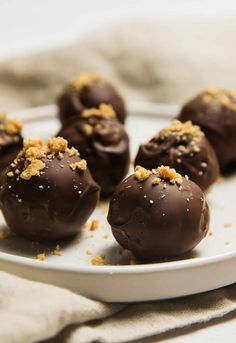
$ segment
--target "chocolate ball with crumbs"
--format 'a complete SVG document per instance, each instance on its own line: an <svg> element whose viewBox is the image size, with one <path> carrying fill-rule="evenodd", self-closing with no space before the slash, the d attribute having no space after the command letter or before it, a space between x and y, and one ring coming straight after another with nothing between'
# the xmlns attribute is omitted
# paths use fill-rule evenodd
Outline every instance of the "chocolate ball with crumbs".
<svg viewBox="0 0 236 343"><path fill-rule="evenodd" d="M199 125L210 142L215 151L218 158L222 173L223 172L227 172L236 168L236 93L232 91L212 88L203 92L192 99L184 105L178 117L179 120L184 121L190 120L195 124Z"/></svg>
<svg viewBox="0 0 236 343"><path fill-rule="evenodd" d="M13 119L9 119L6 114L1 114L0 117L0 172L2 172L15 158L19 152L22 148L23 144L23 139L21 133L22 129L22 125L20 121Z"/></svg>
<svg viewBox="0 0 236 343"><path fill-rule="evenodd" d="M175 170L165 166L161 166L154 170L150 171L140 166L136 166L134 174L125 179L118 187L111 200L109 208L108 219L114 236L118 243L124 248L129 250L136 256L143 259L150 260L175 257L191 251L207 234L209 225L209 209L204 195L201 189L193 182L178 174Z"/></svg>
<svg viewBox="0 0 236 343"><path fill-rule="evenodd" d="M81 156L87 160L89 168L96 182L100 185L102 197L110 196L114 191L116 186L120 183L125 176L128 170L130 162L129 143L129 139L124 127L116 118L113 108L109 105L101 104L98 109L95 108L83 111L80 117L74 118L64 124L58 134L68 140L69 144L77 148L80 152Z"/></svg>
<svg viewBox="0 0 236 343"><path fill-rule="evenodd" d="M215 152L199 126L192 125L191 120L183 123L177 120L174 120L171 126L162 130L146 144L141 145L135 160L135 165L141 165L149 170L161 165L167 165L176 169L181 175L186 175L204 190L214 183L219 175L219 164Z"/></svg>
<svg viewBox="0 0 236 343"><path fill-rule="evenodd" d="M47 147L40 141L25 141L23 148L15 160L1 176L0 203L2 212L9 227L12 231L29 239L41 241L58 240L77 234L95 208L97 202L99 197L99 187L93 179L87 167L86 161L80 158L78 151L74 148L69 149L67 141L60 137L49 139Z"/></svg>
<svg viewBox="0 0 236 343"><path fill-rule="evenodd" d="M100 75L96 74L82 74L75 78L66 88L63 92L58 99L59 113L59 117L62 123L63 123L71 117L79 117L82 111L86 109L93 108L98 108L100 104L104 103L112 105L117 115L117 119L122 123L126 122L125 121L126 115L126 110L124 100L115 88Z"/></svg>

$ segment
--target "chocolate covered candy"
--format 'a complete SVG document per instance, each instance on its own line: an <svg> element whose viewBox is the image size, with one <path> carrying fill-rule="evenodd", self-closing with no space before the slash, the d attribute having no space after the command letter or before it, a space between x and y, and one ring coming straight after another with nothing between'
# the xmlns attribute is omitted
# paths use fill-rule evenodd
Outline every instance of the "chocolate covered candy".
<svg viewBox="0 0 236 343"><path fill-rule="evenodd" d="M80 117L72 118L64 124L58 135L67 139L70 145L76 147L80 152L81 156L87 160L89 168L95 180L101 186L101 195L104 197L110 196L114 192L115 188L122 180L125 176L128 170L130 161L129 144L129 139L124 127L116 118L116 115L111 105L101 104L98 109L95 108L83 111Z"/></svg>
<svg viewBox="0 0 236 343"><path fill-rule="evenodd" d="M86 161L80 158L78 151L74 148L69 149L67 141L62 138L58 137L49 139L47 147L40 141L25 141L23 150L20 152L15 160L1 176L0 203L2 212L9 227L12 231L25 237L34 240L44 241L51 240L57 240L77 234L95 208L97 202L99 197L99 187L93 179L87 167Z"/></svg>
<svg viewBox="0 0 236 343"><path fill-rule="evenodd" d="M190 179L199 185L204 190L214 183L219 175L219 164L215 152L199 126L192 125L191 121L182 123L176 119L170 126L162 130L147 143L141 145L135 160L135 165L141 165L148 169L156 168L161 165L167 165L175 169L183 175L188 175Z"/></svg>
<svg viewBox="0 0 236 343"><path fill-rule="evenodd" d="M218 158L221 169L224 172L236 168L236 93L232 91L212 88L203 92L192 99L184 105L178 117L179 120L183 121L190 120L195 124L199 125L204 132L214 149Z"/></svg>
<svg viewBox="0 0 236 343"><path fill-rule="evenodd" d="M183 177L173 169L163 166L157 168L151 171L137 165L134 174L125 179L118 187L111 200L109 209L108 218L114 236L118 243L124 248L129 250L137 257L149 260L154 260L160 258L168 258L178 256L190 251L207 235L209 224L209 209L204 195L201 189L193 182Z"/></svg>
<svg viewBox="0 0 236 343"><path fill-rule="evenodd" d="M72 81L72 83L67 86L58 99L59 112L59 116L60 120L64 123L68 119L72 117L79 117L82 111L86 109L93 108L98 108L100 104L104 103L112 105L117 115L117 119L122 123L126 122L125 121L126 115L126 111L125 104L123 99L117 90L108 82L101 76L97 74L81 74Z"/></svg>
<svg viewBox="0 0 236 343"><path fill-rule="evenodd" d="M23 139L21 133L22 129L22 125L20 121L13 119L9 119L6 114L2 114L1 116L0 114L0 172L4 170L15 158L19 152L22 148L23 143Z"/></svg>

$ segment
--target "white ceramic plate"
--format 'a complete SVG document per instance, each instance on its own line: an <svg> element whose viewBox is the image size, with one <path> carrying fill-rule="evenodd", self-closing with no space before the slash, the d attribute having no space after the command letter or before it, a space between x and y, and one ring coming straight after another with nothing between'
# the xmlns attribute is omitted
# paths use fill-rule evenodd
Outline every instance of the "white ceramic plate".
<svg viewBox="0 0 236 343"><path fill-rule="evenodd" d="M89 224L93 218L100 221L99 229L90 232L89 226L82 230L82 235L71 240L48 245L30 242L19 237L13 236L0 240L0 269L34 280L50 283L67 288L93 298L111 302L125 302L146 301L184 296L213 289L236 282L236 212L235 197L236 177L230 177L215 184L207 196L211 210L211 218L210 233L204 240L190 255L176 261L167 261L153 264L129 265L132 258L129 252L121 250L113 238L106 220L107 204L100 204L88 222ZM174 106L145 103L134 103L129 105L129 115L127 126L131 139L132 156L134 157L140 143L146 141L157 131L168 124L178 109ZM14 113L12 116L23 120L25 124L24 133L26 137L37 138L46 138L55 134L59 128L59 123L56 118L56 110L54 106L47 106ZM98 255L104 255L111 265L103 266L95 266L91 264L92 258ZM57 244L61 244L62 256L51 255ZM46 253L46 261L40 261L35 258L38 253ZM0 216L1 231L6 228L2 216Z"/></svg>

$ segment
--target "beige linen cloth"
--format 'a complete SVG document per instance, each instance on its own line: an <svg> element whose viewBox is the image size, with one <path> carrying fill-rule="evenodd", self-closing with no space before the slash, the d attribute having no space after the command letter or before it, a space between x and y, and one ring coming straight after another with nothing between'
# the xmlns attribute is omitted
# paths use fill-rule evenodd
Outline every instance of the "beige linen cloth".
<svg viewBox="0 0 236 343"><path fill-rule="evenodd" d="M48 52L37 53L33 56L17 58L0 63L0 109L10 110L32 106L53 103L64 84L78 73L87 71L100 72L117 85L128 100L138 99L180 104L204 87L216 86L236 89L236 62L236 48L233 40L236 35L235 17L209 22L189 22L185 20L157 22L123 22L114 24L114 27L106 27L90 34L76 44Z"/></svg>
<svg viewBox="0 0 236 343"><path fill-rule="evenodd" d="M127 99L143 99L164 102L181 103L194 93L207 86L218 86L236 89L236 51L234 40L236 29L234 17L220 22L199 23L177 22L149 22L119 23L112 28L106 28L90 35L74 45L52 51L39 53L32 56L15 58L9 61L3 61L0 65L0 109L5 110L20 109L30 106L53 103L65 82L69 80L77 73L87 71L98 71L104 74L121 89ZM34 282L0 272L0 342L8 343L41 341L54 336L53 342L82 342L127 342L155 336L155 341L160 340L163 333L190 326L196 323L214 322L215 318L220 318L236 310L236 285L203 294L179 299L149 303L124 305L114 304L104 304L53 286ZM58 334L64 327L68 327L59 337Z"/></svg>
<svg viewBox="0 0 236 343"><path fill-rule="evenodd" d="M77 295L67 290L52 286L22 279L0 271L0 341L6 343L24 343L41 341L54 336L65 327L71 324L77 324L59 336L55 337L51 342L80 343L90 343L95 342L108 343L135 342L144 337L156 336L155 341L158 337L157 335L170 330L182 328L197 323L203 323L224 316L229 313L236 310L236 285L230 286L226 288L189 297L156 302L125 305L115 304L106 304Z"/></svg>

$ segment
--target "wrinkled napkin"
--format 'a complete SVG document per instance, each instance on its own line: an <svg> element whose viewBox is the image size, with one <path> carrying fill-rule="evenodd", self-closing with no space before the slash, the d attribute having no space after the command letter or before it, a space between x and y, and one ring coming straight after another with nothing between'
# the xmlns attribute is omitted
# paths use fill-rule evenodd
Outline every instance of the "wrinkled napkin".
<svg viewBox="0 0 236 343"><path fill-rule="evenodd" d="M223 316L236 310L236 285L197 295L170 300L133 304L107 304L87 298L55 286L27 280L4 272L0 272L0 340L5 343L36 342L55 336L53 342L76 343L90 343L94 342L111 343L131 342L146 337L156 336L165 332L189 326L196 323L204 323ZM64 327L74 324L66 335L57 336Z"/></svg>

